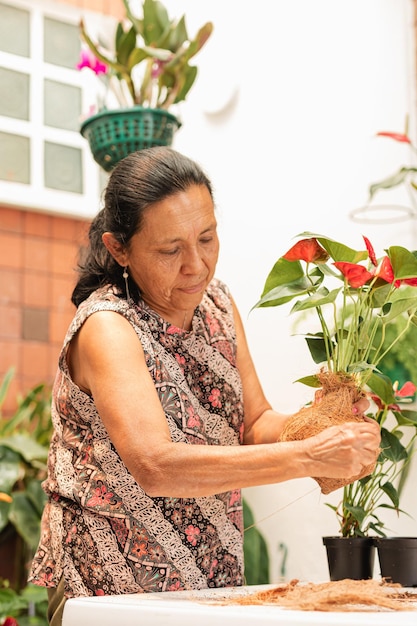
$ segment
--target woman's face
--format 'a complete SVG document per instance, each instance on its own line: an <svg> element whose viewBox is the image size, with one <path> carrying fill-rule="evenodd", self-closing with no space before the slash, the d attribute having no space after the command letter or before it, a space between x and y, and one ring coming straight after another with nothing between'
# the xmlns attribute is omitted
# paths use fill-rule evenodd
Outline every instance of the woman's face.
<svg viewBox="0 0 417 626"><path fill-rule="evenodd" d="M180 327L184 326L184 317L189 322L195 308L200 302L208 284L214 276L219 250L217 227L211 195L206 187L194 185L183 192L178 193L150 206L144 213L142 228L131 239L126 251L128 271L140 289L143 299L166 320Z"/></svg>

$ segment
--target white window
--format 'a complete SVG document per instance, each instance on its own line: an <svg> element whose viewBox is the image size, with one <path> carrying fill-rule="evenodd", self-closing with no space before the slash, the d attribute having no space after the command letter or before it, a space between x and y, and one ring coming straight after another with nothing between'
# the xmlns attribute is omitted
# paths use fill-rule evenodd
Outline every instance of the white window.
<svg viewBox="0 0 417 626"><path fill-rule="evenodd" d="M55 2L24 0L0 0L0 203L86 218L92 217L98 210L100 194L105 182L106 176L92 158L88 144L79 131L81 123L95 97L95 78L89 70L76 70L81 44L79 33L80 11ZM102 24L108 26L108 21L96 14L88 13L86 19L98 29Z"/></svg>

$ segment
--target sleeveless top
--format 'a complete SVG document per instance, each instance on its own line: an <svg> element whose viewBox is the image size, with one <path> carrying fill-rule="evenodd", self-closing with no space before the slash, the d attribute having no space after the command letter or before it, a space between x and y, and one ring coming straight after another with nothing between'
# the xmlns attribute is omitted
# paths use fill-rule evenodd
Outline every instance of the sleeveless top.
<svg viewBox="0 0 417 626"><path fill-rule="evenodd" d="M236 339L231 300L226 286L215 278L209 286L201 303L194 312L191 331L186 331L168 323L142 301L137 304L120 297L112 287L100 288L79 306L64 341L52 395L52 417L54 428L48 460L48 475L43 484L48 500L43 513L39 546L32 562L29 581L42 586L55 587L64 575L66 597L134 593L243 585L243 515L240 489L198 498L149 497L129 473L112 444L91 397L79 389L70 378L66 357L70 341L88 317L98 311L114 311L124 316L132 325L143 348L147 365L162 404L173 442L185 442L192 445L241 446L243 434L243 408L241 380L236 365Z"/></svg>

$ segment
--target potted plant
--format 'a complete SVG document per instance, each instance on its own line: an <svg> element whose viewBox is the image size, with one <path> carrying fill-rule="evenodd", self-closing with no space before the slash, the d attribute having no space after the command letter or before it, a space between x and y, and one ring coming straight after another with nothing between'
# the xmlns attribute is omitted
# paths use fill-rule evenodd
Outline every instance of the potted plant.
<svg viewBox="0 0 417 626"><path fill-rule="evenodd" d="M110 171L118 161L132 151L156 145L172 145L174 132L181 126L181 122L169 109L186 98L197 77L197 67L190 64L190 60L200 51L211 35L213 28L211 21L204 24L192 40L188 35L184 15L178 20L170 18L164 5L158 0L144 0L142 6L142 17L135 15L128 0L124 0L125 18L118 23L115 33L113 49L99 41L95 41L88 35L83 19L80 24L81 37L87 48L82 51L78 69L88 68L98 75L104 76L108 87L100 104L100 110L82 123L80 132L89 142L94 158L105 171ZM112 108L107 108L111 95L115 96Z"/></svg>
<svg viewBox="0 0 417 626"><path fill-rule="evenodd" d="M366 544L369 554L367 575L357 570L350 577L372 577L374 541L367 536L370 529L383 536L383 524L376 515L376 509L389 508L399 511L399 488L393 485L404 473L410 458L417 430L417 412L400 409L399 402L412 398L416 387L409 382L400 389L381 369L382 363L417 321L417 254L399 246L391 246L379 260L370 241L364 236L365 250L356 250L327 237L303 232L298 242L276 262L268 276L260 299L254 307L280 306L294 301L291 313L316 312L319 326L305 335L309 350L318 371L297 381L319 389L316 399L291 419L281 438L285 440L306 438L341 419L354 420L351 409L352 402L365 395L371 399L374 410L370 414L381 426L382 443L379 458L359 475L340 480L316 478L324 494L343 487L342 502L335 508L340 524L340 543L348 550L352 561L352 545ZM387 341L387 331L402 319L401 329ZM360 551L358 568L365 559ZM412 435L406 444L406 432Z"/></svg>
<svg viewBox="0 0 417 626"><path fill-rule="evenodd" d="M1 410L10 387L10 383L14 374L12 367L6 374L0 386L0 578L3 582L0 589L0 604L7 598L14 602L16 594L20 594L27 586L28 567L39 540L41 515L46 497L40 485L46 476L46 464L51 432L50 389L44 384L35 385L24 397L18 399L17 409L9 419L5 417Z"/></svg>

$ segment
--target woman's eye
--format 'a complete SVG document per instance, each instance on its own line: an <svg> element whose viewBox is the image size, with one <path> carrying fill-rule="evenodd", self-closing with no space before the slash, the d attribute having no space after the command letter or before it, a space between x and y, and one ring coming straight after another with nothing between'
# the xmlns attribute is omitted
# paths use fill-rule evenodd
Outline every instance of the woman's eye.
<svg viewBox="0 0 417 626"><path fill-rule="evenodd" d="M164 250L160 252L164 255L171 256L172 256L178 253L178 248L175 249L169 250Z"/></svg>
<svg viewBox="0 0 417 626"><path fill-rule="evenodd" d="M200 240L202 244L207 244L212 242L213 241L213 237L206 237L208 238L204 238Z"/></svg>

